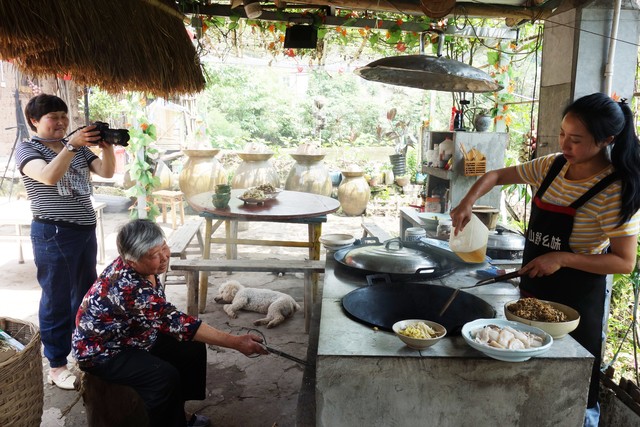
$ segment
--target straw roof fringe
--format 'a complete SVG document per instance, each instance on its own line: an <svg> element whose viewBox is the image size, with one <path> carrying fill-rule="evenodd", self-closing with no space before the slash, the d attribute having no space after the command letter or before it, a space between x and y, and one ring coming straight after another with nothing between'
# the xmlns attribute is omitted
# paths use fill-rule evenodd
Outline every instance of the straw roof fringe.
<svg viewBox="0 0 640 427"><path fill-rule="evenodd" d="M183 17L175 8L175 4L169 0L109 0L105 1L67 0L0 0L0 59L10 61L26 75L45 76L70 74L79 85L98 86L107 91L117 93L123 90L138 91L164 97L180 94L196 93L204 88L205 80L198 56L184 25Z"/></svg>

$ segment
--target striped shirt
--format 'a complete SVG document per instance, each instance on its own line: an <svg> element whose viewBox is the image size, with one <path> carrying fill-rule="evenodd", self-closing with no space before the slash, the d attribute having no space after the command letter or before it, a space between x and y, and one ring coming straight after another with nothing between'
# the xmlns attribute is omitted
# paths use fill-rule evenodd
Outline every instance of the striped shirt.
<svg viewBox="0 0 640 427"><path fill-rule="evenodd" d="M638 234L640 227L640 215L637 211L629 221L618 227L621 198L621 183L618 179L593 197L577 210L574 220L574 225L569 244L573 252L595 254L602 253L609 244L609 238L631 236ZM613 172L613 166L609 166L591 177L581 180L571 180L564 178L570 163L566 163L543 195L542 201L562 206L568 206L576 200L602 179ZM552 154L529 162L517 165L516 169L521 178L528 184L532 185L535 193L547 174L557 154Z"/></svg>
<svg viewBox="0 0 640 427"><path fill-rule="evenodd" d="M31 141L23 141L16 147L15 160L22 177L24 185L31 203L31 209L35 220L40 222L53 223L68 226L96 226L96 216L91 199L92 190L89 165L93 161L98 158L92 151L85 147L81 147L74 157L68 170L58 183L51 185L47 185L24 174L23 169L28 162L40 158L49 164L58 154L37 140L32 139Z"/></svg>

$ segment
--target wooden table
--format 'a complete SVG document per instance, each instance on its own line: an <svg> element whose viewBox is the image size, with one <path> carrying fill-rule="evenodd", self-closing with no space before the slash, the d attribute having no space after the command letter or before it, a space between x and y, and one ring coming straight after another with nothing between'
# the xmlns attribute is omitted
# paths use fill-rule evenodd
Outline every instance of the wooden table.
<svg viewBox="0 0 640 427"><path fill-rule="evenodd" d="M0 238L7 238L16 239L18 247L18 262L23 265L24 259L22 248L22 240L30 240L30 235L22 233L22 227L31 225L33 218L29 200L20 199L11 201L0 202L0 225L11 225L15 226L15 235L0 235ZM93 202L93 206L96 213L96 230L98 249L98 262L102 265L105 261L104 232L102 213L107 203L101 202Z"/></svg>
<svg viewBox="0 0 640 427"><path fill-rule="evenodd" d="M229 206L223 209L218 209L213 206L212 199L213 192L200 193L190 198L187 202L206 219L205 225L203 259L210 259L212 243L226 244L226 259L237 259L237 245L250 245L296 247L308 247L310 260L320 260L320 239L322 228L322 223L327 221L326 214L335 212L341 204L335 199L325 196L309 193L290 191L281 191L276 199L267 201L262 204L247 204L238 198L245 190L232 190ZM238 221L259 222L272 222L298 224L308 224L308 241L254 239L238 239L237 234ZM201 272L199 279L199 313L204 312L208 285L208 272ZM223 222L225 226L225 237L220 239L211 237ZM314 273L314 282L317 283L317 274Z"/></svg>

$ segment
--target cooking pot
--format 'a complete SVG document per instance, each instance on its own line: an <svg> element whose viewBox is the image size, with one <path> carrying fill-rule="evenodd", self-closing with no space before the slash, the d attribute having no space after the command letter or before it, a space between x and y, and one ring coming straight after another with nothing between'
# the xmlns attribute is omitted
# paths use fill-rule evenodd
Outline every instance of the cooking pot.
<svg viewBox="0 0 640 427"><path fill-rule="evenodd" d="M460 292L445 312L440 316L441 309L455 290L451 288L434 284L403 282L395 283L390 281L386 283L360 287L350 292L342 298L342 306L348 316L355 320L391 332L393 323L405 319L425 319L437 322L446 327L449 336L459 334L464 324L470 321L481 318L495 318L496 312L492 306L481 298L466 292Z"/></svg>
<svg viewBox="0 0 640 427"><path fill-rule="evenodd" d="M420 250L406 247L400 239L391 239L382 244L376 239L364 238L361 245L353 246L339 250L334 253L334 259L341 264L366 274L377 273L386 273L397 279L426 280L439 278L452 273L454 269L452 262L444 258L437 257Z"/></svg>
<svg viewBox="0 0 640 427"><path fill-rule="evenodd" d="M525 240L524 236L498 227L495 231L489 234L487 246L487 256L493 259L505 259L512 260L522 258L524 249Z"/></svg>

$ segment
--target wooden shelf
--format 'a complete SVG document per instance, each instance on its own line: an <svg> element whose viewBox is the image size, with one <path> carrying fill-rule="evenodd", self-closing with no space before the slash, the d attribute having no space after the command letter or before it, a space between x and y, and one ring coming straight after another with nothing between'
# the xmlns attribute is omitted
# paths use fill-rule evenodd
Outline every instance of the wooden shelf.
<svg viewBox="0 0 640 427"><path fill-rule="evenodd" d="M440 168L431 167L427 166L423 166L422 168L422 172L442 179L449 180L451 179L451 171Z"/></svg>

